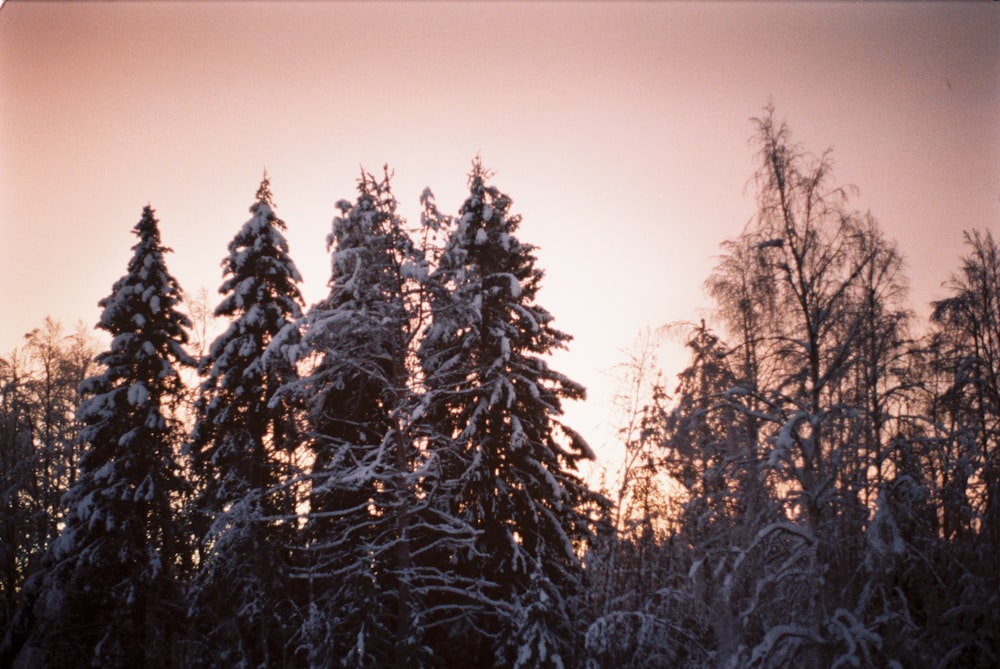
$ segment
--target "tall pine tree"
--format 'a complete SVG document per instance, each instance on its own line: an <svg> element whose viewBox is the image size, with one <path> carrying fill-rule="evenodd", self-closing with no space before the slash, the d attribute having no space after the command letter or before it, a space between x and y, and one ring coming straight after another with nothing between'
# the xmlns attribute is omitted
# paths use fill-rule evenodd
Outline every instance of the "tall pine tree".
<svg viewBox="0 0 1000 669"><path fill-rule="evenodd" d="M178 511L185 484L176 460L181 428L175 413L184 390L179 370L195 363L184 350L190 320L177 309L182 299L181 288L167 269L157 221L148 205L134 231L139 240L125 275L114 284L111 294L99 303L103 310L99 326L112 336L110 348L96 357L105 371L84 381L79 416L84 425L80 435L83 446L79 475L66 497L68 509L64 527L47 555L48 565L30 587L35 623L29 653L44 666L161 667L178 665L177 642L184 616L181 585L189 549Z"/></svg>
<svg viewBox="0 0 1000 669"><path fill-rule="evenodd" d="M534 248L519 241L515 235L521 218L510 213L511 198L486 183L489 175L477 159L470 176L470 191L432 279L432 320L420 349L426 392L422 421L428 436L427 447L435 467L426 478L427 497L477 533L471 547L450 554L451 568L477 585L472 592L480 604L450 628L453 665L552 666L571 662L580 642L568 606L583 582L577 552L592 530L588 507L597 500L574 471L579 460L594 457L583 438L560 422L563 400L584 398L585 388L549 368L543 357L566 344L571 337L552 327L552 316L535 301L543 273L535 264Z"/></svg>
<svg viewBox="0 0 1000 669"><path fill-rule="evenodd" d="M224 296L214 315L231 319L228 329L216 339L200 365L205 377L196 406L196 420L189 448L199 488L193 514L202 520L198 532L203 541L202 561L191 595L196 637L189 663L254 667L286 665L284 640L293 623L288 589L289 551L295 536L295 499L285 484L289 481L292 452L297 445L292 407L274 396L279 386L295 379L295 367L282 355L264 355L275 336L301 317L300 275L289 254L284 222L277 217L266 173L250 209L252 215L229 244L229 254L223 261L224 280L219 291Z"/></svg>

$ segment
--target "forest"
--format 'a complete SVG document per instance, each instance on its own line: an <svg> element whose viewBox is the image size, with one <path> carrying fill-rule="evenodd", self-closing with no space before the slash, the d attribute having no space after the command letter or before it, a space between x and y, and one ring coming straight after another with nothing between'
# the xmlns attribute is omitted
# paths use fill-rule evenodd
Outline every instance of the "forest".
<svg viewBox="0 0 1000 669"><path fill-rule="evenodd" d="M542 667L563 668L996 667L1000 660L1000 246L990 231L966 231L964 253L923 323L909 305L904 258L870 213L853 208L854 188L835 182L830 152L807 152L769 106L754 122L756 214L739 235L726 241L704 287L714 304L711 317L683 331L690 360L676 380L657 369L650 339L627 361L627 403L619 433L626 455L615 478L593 485L577 468L596 454L563 417L564 402L585 398L583 386L548 366L549 354L571 343L538 300L543 277L533 246L518 239L520 216L479 159L473 160L466 199L456 214L441 212L428 188L415 225L399 214L389 171L360 173L354 198L338 202L327 244L332 257L328 296L307 308L266 173L223 258L219 302L206 314L171 275L155 210L143 208L126 271L99 303L104 345L81 324L70 331L52 317L25 336L22 347L0 357L0 667ZM225 324L211 342L199 334L208 318Z"/></svg>

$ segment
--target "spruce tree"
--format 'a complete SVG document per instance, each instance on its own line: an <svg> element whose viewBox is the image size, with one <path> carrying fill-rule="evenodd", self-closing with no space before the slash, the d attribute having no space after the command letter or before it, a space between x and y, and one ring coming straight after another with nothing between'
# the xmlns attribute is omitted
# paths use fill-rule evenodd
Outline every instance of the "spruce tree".
<svg viewBox="0 0 1000 669"><path fill-rule="evenodd" d="M312 356L304 362L309 371L286 391L304 402L308 428L307 441L314 459L309 473L308 518L305 527L304 577L308 584L309 617L303 631L309 666L363 666L412 665L413 639L409 549L407 527L414 486L411 477L417 452L408 435L408 410L412 407L408 355L416 324L410 278L422 271L422 260L403 226L387 170L380 180L363 171L355 203L341 200L328 243L333 252L330 295L312 308L304 320L302 349Z"/></svg>
<svg viewBox="0 0 1000 669"><path fill-rule="evenodd" d="M82 452L79 475L66 496L68 508L65 525L49 551L46 568L31 588L36 623L29 653L44 666L163 667L177 664L176 642L183 622L182 581L189 552L178 506L186 486L176 459L181 427L175 413L184 390L179 370L194 363L184 349L190 320L178 310L183 295L176 279L168 272L155 213L148 205L134 231L139 240L125 275L115 283L110 295L98 304L104 309L98 327L112 335L110 348L96 356L104 371L80 384L85 399L80 406Z"/></svg>
<svg viewBox="0 0 1000 669"><path fill-rule="evenodd" d="M284 664L285 634L291 626L288 586L289 550L295 536L294 499L285 485L290 477L291 452L296 446L294 416L288 403L274 398L278 387L295 379L295 368L283 355L265 355L274 337L301 316L300 275L289 254L284 222L277 217L266 173L250 209L252 215L229 244L229 254L223 261L224 280L219 291L224 296L214 315L231 319L228 329L215 340L200 366L205 377L195 406L196 418L189 448L198 486L194 515L201 520L198 532L203 544L202 563L191 594L196 637L189 663L215 665L220 661L233 666L278 666Z"/></svg>
<svg viewBox="0 0 1000 669"><path fill-rule="evenodd" d="M533 658L540 664L570 663L579 642L567 604L583 584L577 552L593 530L587 508L597 500L574 471L579 460L594 456L582 437L561 423L562 400L584 398L584 388L550 368L543 357L568 343L570 336L554 328L551 315L535 301L543 274L535 265L534 248L515 237L521 217L510 214L511 199L487 182L489 175L477 159L470 176L470 189L432 279L432 321L419 349L426 391L422 417L430 458L435 465L426 478L427 497L476 533L468 548L450 553L451 569L476 584L471 594L479 602L451 627L452 664L511 666L518 657ZM526 645L543 640L551 646L543 648Z"/></svg>

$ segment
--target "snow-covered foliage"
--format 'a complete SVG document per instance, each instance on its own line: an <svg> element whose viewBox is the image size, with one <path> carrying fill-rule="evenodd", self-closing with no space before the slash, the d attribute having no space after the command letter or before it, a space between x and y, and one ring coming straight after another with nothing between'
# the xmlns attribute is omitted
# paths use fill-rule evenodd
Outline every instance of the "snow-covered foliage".
<svg viewBox="0 0 1000 669"><path fill-rule="evenodd" d="M223 261L224 280L219 290L223 297L214 315L231 319L228 329L216 338L199 366L204 376L195 405L196 419L188 449L197 475L205 483L196 505L200 511L212 517L251 491L259 491L287 478L288 472L282 470L289 456L282 451L295 443L289 407L271 401L279 387L295 378L295 369L283 355L265 355L276 335L283 332L286 340L293 340L294 324L301 316L300 275L288 253L284 222L276 216L266 175L250 210L252 215L229 244L229 254Z"/></svg>
<svg viewBox="0 0 1000 669"><path fill-rule="evenodd" d="M65 497L68 510L63 530L50 549L45 570L41 573L33 612L38 624L29 643L39 649L49 666L142 666L159 657L165 667L177 654L171 645L182 629L181 569L190 554L186 545L186 532L175 503L186 487L177 460L179 422L174 414L183 393L180 369L195 363L184 350L189 319L177 309L182 299L181 288L167 270L164 257L169 250L163 246L153 210L147 206L134 230L139 239L125 275L114 284L111 294L99 303L103 310L99 326L112 336L110 349L96 356L104 371L83 381L80 389L85 398L79 408L83 449L78 477Z"/></svg>
<svg viewBox="0 0 1000 669"><path fill-rule="evenodd" d="M197 535L202 542L201 565L189 595L193 619L205 622L210 633L191 649L187 663L211 666L222 660L229 666L272 666L284 656L284 641L293 625L287 605L265 606L263 602L281 603L287 600L290 549L295 535L295 499L291 486L293 453L297 446L295 418L289 402L273 401L279 387L296 379L295 369L284 355L266 355L276 335L283 332L286 342L294 341L296 321L301 317L300 276L289 254L284 222L277 217L266 174L249 209L252 215L229 244L229 253L223 262L224 281L218 291L224 296L214 315L231 319L228 329L215 340L200 366L205 376L195 403L196 420L188 447L192 468L200 484L191 506Z"/></svg>
<svg viewBox="0 0 1000 669"><path fill-rule="evenodd" d="M419 325L419 281L425 261L406 230L390 186L388 170L380 180L363 171L355 202L340 201L328 244L333 252L329 297L312 307L302 321L302 339L298 348L308 370L299 381L287 385L282 393L303 403L307 420L306 442L312 455L308 495L308 514L304 529L306 546L298 577L308 583L308 609L326 617L332 631L314 637L315 622L308 621L302 633L312 666L382 666L412 658L417 644L411 630L413 600L423 588L420 572L411 566L410 533L416 518L415 482L418 454L408 422L414 403L408 365L411 342Z"/></svg>
<svg viewBox="0 0 1000 669"><path fill-rule="evenodd" d="M523 632L524 620L492 606L488 600L521 601L535 584L553 584L566 600L574 596L583 583L578 554L593 532L587 509L599 503L574 472L577 462L593 455L582 437L559 422L562 400L584 397L584 388L548 367L542 356L570 341L568 336L552 327L552 316L535 301L543 272L535 267L533 249L515 237L521 218L510 213L511 199L487 182L488 172L476 161L470 176L470 190L432 278L431 322L419 350L426 386L421 418L434 468L428 471L427 483L443 514L459 519L478 533L468 549L454 556L452 569L470 579L484 579L481 610L460 623L467 657L481 663L492 661L497 644L511 649L500 664L516 663L524 646L510 645L512 636ZM547 609L551 646L545 645L545 658L569 658L579 653L580 643L563 607ZM528 654L540 662L541 645Z"/></svg>
<svg viewBox="0 0 1000 669"><path fill-rule="evenodd" d="M559 650L566 652L565 636L574 632L567 624L571 617L561 592L546 577L540 561L536 560L528 590L524 595L516 612L517 630L511 642L514 669L539 669L543 668L562 669L566 666Z"/></svg>
<svg viewBox="0 0 1000 669"><path fill-rule="evenodd" d="M569 341L537 301L542 276L532 247L519 241L519 218L477 160L470 175L468 196L456 216L440 212L429 189L421 195L421 226L407 228L388 181L363 172L353 201L339 201L331 235L330 295L302 315L295 271L265 178L224 262L219 317L231 321L200 362L204 381L194 393L182 385L187 324L151 209L144 210L128 272L104 301L101 327L113 336L96 375L82 346L64 355L49 325L28 334L28 358L0 358L0 547L4 627L0 666L467 667L707 668L848 667L995 667L1000 659L1000 251L991 233L967 233L968 254L933 308L929 335L912 337L900 255L871 217L849 208L850 190L834 185L828 153L814 159L797 146L770 109L756 124L758 216L724 248L707 286L718 308L686 340L692 357L672 394L649 354L632 359L621 437L627 457L607 501L581 482L575 465L593 455L582 436L562 423L562 402L582 397L584 388L548 367L547 355ZM69 359L84 395L74 422L60 365ZM194 423L183 460L179 416Z"/></svg>
<svg viewBox="0 0 1000 669"><path fill-rule="evenodd" d="M662 554L656 581L637 599L628 584L601 594L601 609L587 636L590 663L596 667L656 665L714 667L819 667L990 666L1000 655L996 609L987 603L1000 599L995 569L1000 522L990 481L995 481L997 381L1000 263L990 236L968 235L971 254L951 284L955 295L935 304L936 331L924 342L910 341L901 256L870 216L848 208L851 190L834 185L828 153L814 159L790 141L790 133L770 109L756 124L758 214L738 238L725 242L719 264L707 282L726 340L703 324L688 339L692 360L672 398L655 389L640 434L663 444L655 465L674 479L681 505L675 529L653 547L629 553L640 541L620 542L612 577Z"/></svg>

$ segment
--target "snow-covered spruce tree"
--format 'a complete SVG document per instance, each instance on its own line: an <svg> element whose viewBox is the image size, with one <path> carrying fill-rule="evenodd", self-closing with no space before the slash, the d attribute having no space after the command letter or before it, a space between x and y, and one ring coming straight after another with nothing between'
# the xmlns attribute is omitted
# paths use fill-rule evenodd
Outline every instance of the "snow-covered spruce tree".
<svg viewBox="0 0 1000 669"><path fill-rule="evenodd" d="M189 319L177 309L183 293L165 265L165 253L154 212L148 205L134 231L139 239L125 275L114 284L111 294L99 303L103 310L99 326L112 336L110 348L96 356L104 371L80 384L85 399L80 408L82 452L79 475L66 496L68 511L62 532L51 547L34 596L35 625L25 660L45 666L142 667L179 666L177 644L184 620L182 581L189 551L178 505L186 485L176 462L182 436L175 410L184 390L179 370L195 363L184 350Z"/></svg>
<svg viewBox="0 0 1000 669"><path fill-rule="evenodd" d="M280 399L273 401L278 387L295 379L295 366L281 355L264 356L274 337L301 317L300 275L289 254L284 222L276 216L266 173L250 209L252 215L229 244L229 254L223 261L222 299L214 315L231 319L229 327L214 342L199 366L205 376L195 405L196 420L188 447L197 488L192 512L203 552L190 597L193 618L189 665L256 667L287 666L286 642L293 624L288 575L290 560L289 551L295 537L295 501L286 484L290 478L291 452L297 446L292 408ZM294 336L294 327L284 337Z"/></svg>
<svg viewBox="0 0 1000 669"><path fill-rule="evenodd" d="M579 650L580 633L567 606L582 585L582 573L577 552L592 534L590 509L597 499L573 470L580 460L594 456L582 437L559 422L562 400L583 398L584 388L548 367L544 356L571 339L552 326L552 316L534 301L544 272L535 267L534 249L514 236L521 218L510 213L510 198L485 182L489 175L477 159L470 175L470 190L432 278L432 321L419 350L426 386L422 420L432 464L424 481L428 497L445 513L477 531L474 542L448 556L451 565L442 565L478 584L469 594L475 601L434 646L452 651L441 660L456 666L511 666L520 657L533 659L535 666L571 665ZM517 643L545 639L545 647L519 648Z"/></svg>
<svg viewBox="0 0 1000 669"><path fill-rule="evenodd" d="M304 402L307 426L306 442L314 457L308 476L308 516L304 527L305 541L301 562L308 614L297 646L309 666L412 666L415 643L412 625L412 567L407 534L414 489L412 473L417 453L407 431L407 413L412 406L408 357L417 322L410 278L425 272L421 256L404 228L386 170L381 180L362 171L355 203L340 200L328 243L333 251L329 297L312 307L304 319L300 350L308 353L302 378L281 391Z"/></svg>

